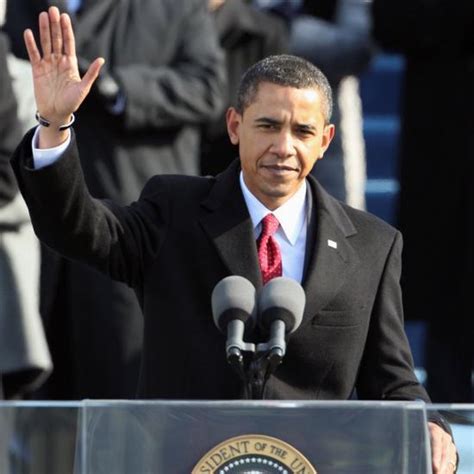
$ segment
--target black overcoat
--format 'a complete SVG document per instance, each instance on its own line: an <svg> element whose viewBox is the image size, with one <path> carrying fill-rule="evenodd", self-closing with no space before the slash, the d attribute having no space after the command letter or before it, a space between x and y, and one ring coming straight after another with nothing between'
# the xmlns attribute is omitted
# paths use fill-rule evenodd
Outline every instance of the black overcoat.
<svg viewBox="0 0 474 474"><path fill-rule="evenodd" d="M402 86L400 156L400 225L405 239L404 260L404 294L407 317L411 319L444 320L448 316L455 319L472 318L470 285L473 275L474 217L474 188L471 182L474 171L474 120L472 112L474 105L474 3L470 1L451 2L446 0L435 1L426 9L424 2L408 0L376 0L373 5L375 37L387 49L403 53L406 60L406 68Z"/></svg>
<svg viewBox="0 0 474 474"><path fill-rule="evenodd" d="M474 394L472 379L474 356L472 340L474 325L472 306L472 283L474 276L474 188L471 183L474 172L474 12L474 2L467 0L450 1L442 0L428 2L411 0L375 0L373 4L375 36L383 46L404 54L406 61L402 98L400 156L400 194L399 223L405 239L402 282L405 300L405 313L408 319L425 320L428 324L425 366L427 370L427 386L434 401L442 403L472 402Z"/></svg>
<svg viewBox="0 0 474 474"><path fill-rule="evenodd" d="M21 189L29 206L35 228L43 242L70 257L90 264L114 278L126 282L135 289L145 316L144 342L139 397L191 399L237 399L243 394L241 383L225 360L225 337L214 325L211 313L210 297L215 284L230 274L245 276L258 288L262 286L252 225L239 185L239 165L238 160L217 177L156 176L148 182L138 201L127 207L92 199L83 181L74 139L66 152L54 165L32 171L31 132L16 152L14 166ZM402 239L397 231L376 217L349 207L329 196L311 176L309 182L313 200L308 242L309 262L303 281L307 299L302 325L291 337L284 361L268 382L265 397L271 399L348 399L356 387L359 398L366 399L428 399L413 372L411 356L403 328L402 306L399 282Z"/></svg>

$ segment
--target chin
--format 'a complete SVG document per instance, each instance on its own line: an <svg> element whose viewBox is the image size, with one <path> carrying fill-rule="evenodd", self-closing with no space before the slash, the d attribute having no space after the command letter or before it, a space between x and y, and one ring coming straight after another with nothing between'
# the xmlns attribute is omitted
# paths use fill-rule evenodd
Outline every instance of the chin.
<svg viewBox="0 0 474 474"><path fill-rule="evenodd" d="M286 188L280 187L282 186L274 186L270 189L266 189L264 194L270 198L279 199L280 199L291 196L294 192Z"/></svg>

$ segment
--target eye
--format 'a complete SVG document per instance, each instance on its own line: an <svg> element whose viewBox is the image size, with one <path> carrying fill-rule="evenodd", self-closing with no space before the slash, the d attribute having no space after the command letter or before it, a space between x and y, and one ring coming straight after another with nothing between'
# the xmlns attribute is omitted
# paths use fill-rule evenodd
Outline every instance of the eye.
<svg viewBox="0 0 474 474"><path fill-rule="evenodd" d="M304 138L310 138L314 136L315 136L315 132L312 129L304 127L299 127L296 129L296 133L300 136Z"/></svg>
<svg viewBox="0 0 474 474"><path fill-rule="evenodd" d="M277 124L269 123L262 123L258 125L258 128L264 130L276 130L278 129L278 125Z"/></svg>

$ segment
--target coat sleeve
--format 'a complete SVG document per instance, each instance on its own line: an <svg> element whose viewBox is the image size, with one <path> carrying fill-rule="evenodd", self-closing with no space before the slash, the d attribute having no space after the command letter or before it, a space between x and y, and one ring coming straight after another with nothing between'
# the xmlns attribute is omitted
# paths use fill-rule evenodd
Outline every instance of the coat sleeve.
<svg viewBox="0 0 474 474"><path fill-rule="evenodd" d="M178 2L178 7L182 3L185 10L179 13L182 19L180 26L180 42L177 46L177 53L172 63L158 67L145 64L132 64L118 67L113 70L113 75L117 78L126 98L124 114L124 124L127 129L134 130L146 127L164 128L189 124L201 124L217 116L222 111L226 81L224 55L218 44L216 32L209 13L206 8L207 2L200 0L192 0L187 2Z"/></svg>
<svg viewBox="0 0 474 474"><path fill-rule="evenodd" d="M158 178L153 179L145 187L139 200L130 206L118 206L110 201L94 199L88 191L81 168L74 135L69 146L61 157L53 164L37 170L33 169L33 163L31 142L34 130L28 132L13 156L12 163L22 194L28 207L34 229L39 239L49 247L68 258L90 265L114 279L125 282L132 287L137 287L141 284L145 266L151 262L161 246L166 210L166 197L151 184Z"/></svg>
<svg viewBox="0 0 474 474"><path fill-rule="evenodd" d="M371 400L420 400L429 401L428 395L418 381L414 373L414 366L410 348L404 329L402 299L400 283L402 239L401 234L397 231L387 257L377 293L371 316L370 324L362 361L359 371L356 388L359 398Z"/></svg>

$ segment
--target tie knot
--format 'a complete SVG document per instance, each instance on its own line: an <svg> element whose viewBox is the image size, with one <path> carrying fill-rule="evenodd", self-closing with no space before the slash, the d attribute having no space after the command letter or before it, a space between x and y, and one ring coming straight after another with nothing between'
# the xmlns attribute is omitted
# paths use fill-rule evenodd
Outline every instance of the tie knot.
<svg viewBox="0 0 474 474"><path fill-rule="evenodd" d="M274 234L277 230L280 224L277 218L272 214L267 214L262 220L262 236L270 236Z"/></svg>

